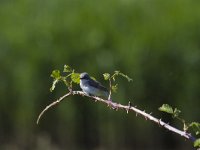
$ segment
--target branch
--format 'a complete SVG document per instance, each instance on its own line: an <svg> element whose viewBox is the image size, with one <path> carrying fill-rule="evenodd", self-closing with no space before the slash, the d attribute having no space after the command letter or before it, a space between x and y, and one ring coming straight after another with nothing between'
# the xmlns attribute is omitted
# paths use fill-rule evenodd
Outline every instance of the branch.
<svg viewBox="0 0 200 150"><path fill-rule="evenodd" d="M135 113L140 115L144 117L146 120L148 119L156 123L160 126L183 137L192 141L193 143L196 139L191 134L184 131L178 129L164 122L160 119L158 119L154 117L150 114L146 113L145 111L141 111L141 110L136 108L136 107L131 106L130 101L128 105L124 105L110 101L111 100L105 100L101 98L94 96L87 95L87 94L81 91L70 91L70 92L61 97L57 100L53 102L47 106L43 110L39 115L37 119L37 124L39 124L39 122L44 113L50 108L56 105L62 101L65 98L72 95L76 95L85 96L95 100L96 101L102 102L106 104L108 105L106 106L112 106L110 107L117 110L119 109L123 109L127 111L127 114L130 111L134 111Z"/></svg>
<svg viewBox="0 0 200 150"><path fill-rule="evenodd" d="M43 108L43 110L39 115L37 119L37 124L39 124L40 119L47 110L55 105L56 105L61 102L64 98L69 96L73 93L71 92L68 93L61 97L57 100L53 102L47 106L46 106L44 110Z"/></svg>

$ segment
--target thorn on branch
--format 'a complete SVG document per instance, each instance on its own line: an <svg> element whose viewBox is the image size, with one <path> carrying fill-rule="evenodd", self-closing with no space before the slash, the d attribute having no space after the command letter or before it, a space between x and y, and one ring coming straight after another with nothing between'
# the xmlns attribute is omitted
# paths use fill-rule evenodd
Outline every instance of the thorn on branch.
<svg viewBox="0 0 200 150"><path fill-rule="evenodd" d="M132 105L130 101L128 103L128 109L127 107L126 111L128 115L130 109Z"/></svg>
<svg viewBox="0 0 200 150"><path fill-rule="evenodd" d="M147 120L148 119L146 115L144 115L145 120ZM145 110L142 112L146 113Z"/></svg>
<svg viewBox="0 0 200 150"><path fill-rule="evenodd" d="M116 105L115 110L118 111L118 107Z"/></svg>
<svg viewBox="0 0 200 150"><path fill-rule="evenodd" d="M159 128L160 127L162 126L161 123L162 120L160 118L158 121Z"/></svg>

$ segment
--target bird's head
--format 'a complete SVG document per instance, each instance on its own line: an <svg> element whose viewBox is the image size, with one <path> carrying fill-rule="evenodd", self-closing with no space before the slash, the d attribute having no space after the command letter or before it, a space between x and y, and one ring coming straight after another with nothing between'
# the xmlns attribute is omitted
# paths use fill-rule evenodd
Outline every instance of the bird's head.
<svg viewBox="0 0 200 150"><path fill-rule="evenodd" d="M81 81L83 79L88 80L86 79L90 79L90 75L89 77L88 73L84 72L85 73L81 73L80 76Z"/></svg>

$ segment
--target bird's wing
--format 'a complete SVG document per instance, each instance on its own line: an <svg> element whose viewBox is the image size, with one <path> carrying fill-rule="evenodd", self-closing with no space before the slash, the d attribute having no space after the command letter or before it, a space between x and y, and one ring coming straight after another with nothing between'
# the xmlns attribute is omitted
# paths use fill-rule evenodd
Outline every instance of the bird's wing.
<svg viewBox="0 0 200 150"><path fill-rule="evenodd" d="M89 84L94 87L95 87L104 91L108 91L107 88L106 89L103 85L102 86L100 82L99 84L99 82L94 80L90 80Z"/></svg>

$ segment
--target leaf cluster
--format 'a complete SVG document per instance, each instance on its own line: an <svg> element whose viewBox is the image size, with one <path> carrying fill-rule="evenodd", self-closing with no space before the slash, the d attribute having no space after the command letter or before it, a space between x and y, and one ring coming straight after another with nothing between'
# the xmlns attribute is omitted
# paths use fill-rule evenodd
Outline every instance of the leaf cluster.
<svg viewBox="0 0 200 150"><path fill-rule="evenodd" d="M128 81L128 82L132 81L132 79L126 75L119 71L114 71L114 73L112 75L108 73L104 73L103 76L104 76L104 80L109 80L110 81L110 85L111 89L113 92L117 92L118 86L118 84L116 84L112 85L112 81L116 82L114 81L116 81L116 77L119 76L126 78Z"/></svg>
<svg viewBox="0 0 200 150"><path fill-rule="evenodd" d="M175 108L173 109L170 105L166 104L163 104L162 106L158 108L161 111L172 115L172 117L177 119L183 123L183 130L186 131L190 129L197 135L200 135L200 123L196 122L186 123L187 122L183 119L179 117L179 116L181 112L179 109ZM198 138L198 139L194 141L194 147L200 147L200 138Z"/></svg>
<svg viewBox="0 0 200 150"><path fill-rule="evenodd" d="M53 82L51 87L50 90L51 92L55 89L56 85L58 82L62 82L66 84L65 85L69 88L67 89L72 89L72 85L73 83L78 84L79 84L80 80L80 74L75 72L75 70L70 67L71 66L65 65L64 66L63 73L64 71L65 75L61 75L61 74L60 70L53 70L50 76L53 78Z"/></svg>
<svg viewBox="0 0 200 150"><path fill-rule="evenodd" d="M53 77L53 82L51 87L50 90L51 92L55 89L56 85L58 82L62 82L67 86L69 90L72 90L72 87L73 83L78 84L80 83L80 73L75 72L74 68L73 70L69 65L64 65L64 67L63 71L64 75L61 75L61 71L59 70L53 70L51 74L52 79ZM112 85L111 79L113 81L117 80L116 79L116 77L120 76L126 78L129 82L133 80L132 79L126 75L119 71L114 71L114 73L112 75L108 73L104 73L103 75L105 80L109 80L110 82L110 87L113 92L116 92L118 88L118 84ZM94 80L97 80L93 77L90 77Z"/></svg>
<svg viewBox="0 0 200 150"><path fill-rule="evenodd" d="M167 113L172 115L173 119L174 118L178 117L181 112L179 109L175 108L173 109L170 105L166 104L163 104L160 108L159 106L159 110Z"/></svg>

